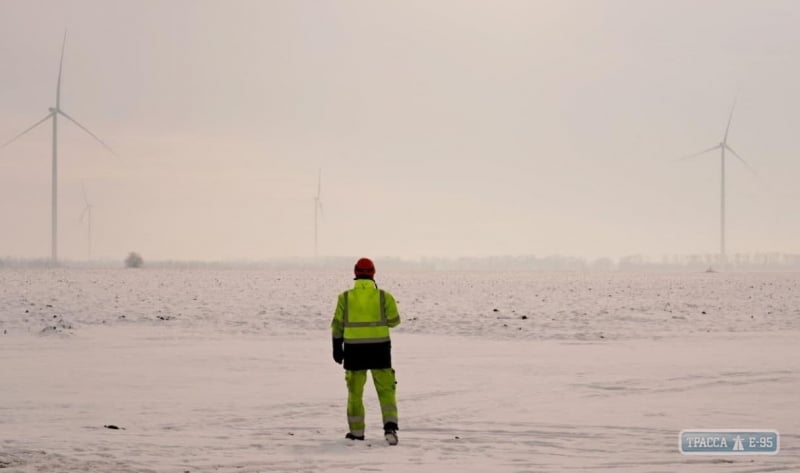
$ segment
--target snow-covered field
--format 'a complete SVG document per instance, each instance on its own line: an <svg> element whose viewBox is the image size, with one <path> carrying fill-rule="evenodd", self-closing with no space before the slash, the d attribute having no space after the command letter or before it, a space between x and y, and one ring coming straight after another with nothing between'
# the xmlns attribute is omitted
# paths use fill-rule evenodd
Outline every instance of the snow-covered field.
<svg viewBox="0 0 800 473"><path fill-rule="evenodd" d="M750 273L671 274L378 272L378 284L396 296L404 323L392 333L400 413L400 446L390 447L383 442L376 396L370 385L367 390L367 442L352 444L345 440L345 389L342 369L331 360L328 326L337 293L351 286L349 267L340 272L288 271L120 269L0 270L0 470L15 472L290 472L321 471L532 472L544 471L719 472L800 471L800 274ZM689 457L678 454L678 431L692 428L767 428L781 431L781 450L777 456Z"/></svg>

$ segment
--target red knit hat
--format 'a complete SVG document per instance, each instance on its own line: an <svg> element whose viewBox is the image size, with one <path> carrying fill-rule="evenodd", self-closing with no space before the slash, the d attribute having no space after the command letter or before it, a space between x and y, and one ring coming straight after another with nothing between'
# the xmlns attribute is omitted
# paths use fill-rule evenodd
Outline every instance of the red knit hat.
<svg viewBox="0 0 800 473"><path fill-rule="evenodd" d="M354 273L357 278L373 278L375 273L375 267L373 263L370 259L366 258L360 258L356 263L354 267Z"/></svg>

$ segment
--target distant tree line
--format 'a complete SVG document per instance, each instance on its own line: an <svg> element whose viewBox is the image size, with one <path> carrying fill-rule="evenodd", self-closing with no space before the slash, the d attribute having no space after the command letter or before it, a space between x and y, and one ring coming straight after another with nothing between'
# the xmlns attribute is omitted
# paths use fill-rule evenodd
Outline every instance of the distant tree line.
<svg viewBox="0 0 800 473"><path fill-rule="evenodd" d="M540 256L531 255L452 258L432 258L410 259L374 256L379 271L394 270L451 271L693 271L724 270L747 271L800 271L800 255L776 252L740 253L728 255L724 260L717 254L664 255L656 260L642 255L629 255L616 260L606 257L591 259L558 255ZM148 268L185 269L230 269L313 270L328 269L340 271L349 269L360 255L342 257L300 258L280 258L260 260L205 261L152 260L147 263ZM0 259L0 268L41 268L52 267L49 259L7 258ZM90 262L65 260L58 262L60 267L87 268L107 268L120 267L120 260L98 260ZM131 252L124 261L124 267L136 268L143 265L144 261L139 253Z"/></svg>

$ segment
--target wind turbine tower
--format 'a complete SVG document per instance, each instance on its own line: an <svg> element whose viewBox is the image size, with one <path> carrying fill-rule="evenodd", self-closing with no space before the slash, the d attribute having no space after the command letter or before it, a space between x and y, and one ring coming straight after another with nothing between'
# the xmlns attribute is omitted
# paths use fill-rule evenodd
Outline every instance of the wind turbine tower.
<svg viewBox="0 0 800 473"><path fill-rule="evenodd" d="M58 169L58 164L57 160L58 152L58 143L57 139L58 125L58 116L60 115L77 126L88 134L114 155L117 155L110 147L97 136L61 109L60 100L60 94L64 52L66 40L66 31L65 31L62 45L56 91L56 99L55 106L49 108L49 113L43 118L10 140L0 145L0 150L10 144L48 120L52 118L52 160L51 183L51 258L53 265L58 262Z"/></svg>
<svg viewBox="0 0 800 473"><path fill-rule="evenodd" d="M318 256L318 229L319 217L322 213L322 204L320 199L321 191L321 170L319 170L318 175L318 184L317 193L313 200L314 200L314 255L316 259Z"/></svg>
<svg viewBox="0 0 800 473"><path fill-rule="evenodd" d="M720 200L720 264L724 266L727 260L726 255L726 151L728 151L739 160L754 174L756 174L754 169L735 151L728 144L728 137L731 123L736 104L736 101L734 101L725 130L722 141L719 143L709 148L683 158L688 159L719 149L721 153L720 169L721 175L720 183L721 187L720 191L721 195Z"/></svg>
<svg viewBox="0 0 800 473"><path fill-rule="evenodd" d="M93 206L89 203L86 192L84 186L82 186L83 198L84 198L85 206L81 214L80 221L83 222L85 216L87 219L88 227L87 234L87 261L91 261L92 249L92 210Z"/></svg>

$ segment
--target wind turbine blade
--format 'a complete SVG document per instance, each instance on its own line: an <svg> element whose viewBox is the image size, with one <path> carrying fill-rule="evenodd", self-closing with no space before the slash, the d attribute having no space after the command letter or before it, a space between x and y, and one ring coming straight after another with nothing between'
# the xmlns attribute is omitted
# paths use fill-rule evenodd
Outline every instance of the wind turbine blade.
<svg viewBox="0 0 800 473"><path fill-rule="evenodd" d="M729 117L725 131L724 137L723 139L723 143L727 143L727 139L732 119L733 114L736 106L736 102L737 100L735 99L729 115Z"/></svg>
<svg viewBox="0 0 800 473"><path fill-rule="evenodd" d="M706 153L720 148L721 147L720 143L709 148L690 155L683 157L677 159L680 160L687 160L701 155Z"/></svg>
<svg viewBox="0 0 800 473"><path fill-rule="evenodd" d="M725 148L729 151L745 165L754 175L758 175L756 171L737 153L729 146L726 143Z"/></svg>
<svg viewBox="0 0 800 473"><path fill-rule="evenodd" d="M113 149L104 142L97 136L89 130L74 119L64 112L58 108L57 112L72 122L77 126L94 138L104 147L109 151L115 156L117 156Z"/></svg>
<svg viewBox="0 0 800 473"><path fill-rule="evenodd" d="M64 52L65 48L66 38L67 32L65 29L62 45L61 55L60 59L58 77L57 83L56 104L56 110L60 109L60 92L62 72Z"/></svg>
<svg viewBox="0 0 800 473"><path fill-rule="evenodd" d="M46 116L42 119L31 126L24 131L20 133L10 140L0 145L0 150L15 141L41 124L53 116L53 111Z"/></svg>

